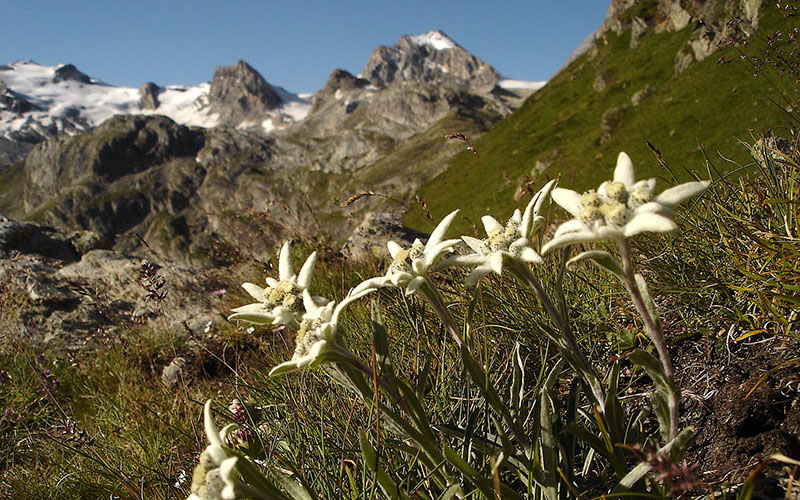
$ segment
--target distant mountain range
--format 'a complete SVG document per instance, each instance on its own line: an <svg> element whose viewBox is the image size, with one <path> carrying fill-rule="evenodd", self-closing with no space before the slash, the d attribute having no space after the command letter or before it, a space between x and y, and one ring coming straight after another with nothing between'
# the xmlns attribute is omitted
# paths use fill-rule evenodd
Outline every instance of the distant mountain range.
<svg viewBox="0 0 800 500"><path fill-rule="evenodd" d="M420 35L400 37L395 45L375 47L359 76L336 68L318 93L300 96L272 84L244 61L215 70L212 81L194 86L162 86L149 82L136 89L110 85L85 74L71 64L49 67L25 60L0 67L0 168L7 191L0 187L0 212L14 217L41 220L61 229L77 228L94 230L121 249L130 250L139 244L133 234L146 235L153 246L175 258L206 254L213 243L240 239L230 218L276 205L284 208L270 212L270 234L280 236L279 226L305 230L324 228L344 237L369 210L402 210L418 186L446 168L446 160L465 145L444 138L455 132L478 136L519 106L545 82L527 82L503 78L495 68L470 53L439 30ZM380 192L382 196L369 197L346 211L336 201L358 191ZM265 251L272 242L258 242Z"/></svg>
<svg viewBox="0 0 800 500"><path fill-rule="evenodd" d="M165 116L182 125L205 127L227 126L254 131L260 128L265 133L284 128L305 118L311 110L315 94L296 94L267 82L257 71L242 60L230 68L218 67L211 81L193 85L168 85L163 87L151 82L144 83L139 89L112 85L85 74L71 64L44 66L29 60L0 65L0 136L12 141L34 143L44 139L84 132L113 116L136 114ZM488 85L510 90L534 91L546 83L504 79L491 67L465 51L441 31L432 31L422 35L401 37L395 47L377 47L371 56L363 73L373 92L384 86L399 82L435 82L445 80L465 89Z"/></svg>

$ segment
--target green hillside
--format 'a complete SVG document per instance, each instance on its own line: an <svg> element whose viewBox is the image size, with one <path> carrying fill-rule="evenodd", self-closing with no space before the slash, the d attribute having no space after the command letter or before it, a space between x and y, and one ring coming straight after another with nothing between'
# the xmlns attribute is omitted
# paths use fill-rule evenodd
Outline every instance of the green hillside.
<svg viewBox="0 0 800 500"><path fill-rule="evenodd" d="M476 223L482 214L508 215L517 204L514 197L527 173L534 181L537 189L548 179L560 177L562 185L578 189L593 187L610 176L619 151L627 151L634 160L638 176L671 179L671 174L661 167L645 142L649 141L659 149L679 180L687 180L692 170L702 177L708 177L704 153L721 172L730 172L749 161L749 152L740 142L752 142L752 133L770 130L779 135L785 132L791 111L784 98L797 102L797 86L788 78L753 77L753 66L739 60L734 49L727 49L733 63L718 64L719 55L713 53L677 75L674 68L677 54L691 37L693 24L677 32L648 33L637 48L629 49L631 30L619 35L609 31L598 42L596 54L585 53L563 70L519 109L475 142L479 156L464 151L452 160L450 168L422 187L419 193L436 219L458 207L466 218ZM787 23L775 10L764 7L758 33L752 39L751 48ZM405 223L414 229L431 230L419 207L406 214ZM605 87L599 91L594 88L599 74L605 81ZM633 95L643 90L638 105L632 104ZM468 221L461 219L459 230L467 229Z"/></svg>

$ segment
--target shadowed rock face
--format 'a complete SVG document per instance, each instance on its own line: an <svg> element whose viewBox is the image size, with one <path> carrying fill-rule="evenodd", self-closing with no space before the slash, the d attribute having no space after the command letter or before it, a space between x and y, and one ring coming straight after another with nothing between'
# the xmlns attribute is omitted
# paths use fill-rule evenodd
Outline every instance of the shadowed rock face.
<svg viewBox="0 0 800 500"><path fill-rule="evenodd" d="M61 66L55 70L55 75L53 79L55 81L74 81L86 84L90 84L91 80L88 76L80 71L72 64L66 64Z"/></svg>
<svg viewBox="0 0 800 500"><path fill-rule="evenodd" d="M264 113L278 107L282 101L276 90L254 69L241 59L232 67L217 67L211 84L209 99L212 109L219 114L221 123L236 123L249 119L263 119Z"/></svg>
<svg viewBox="0 0 800 500"><path fill-rule="evenodd" d="M4 107L9 110L15 113L20 114L30 110L33 106L24 97L11 89L2 81L0 81L0 106Z"/></svg>
<svg viewBox="0 0 800 500"><path fill-rule="evenodd" d="M393 47L380 46L374 49L363 71L364 77L376 85L383 86L410 81L414 82L435 83L461 90L478 91L490 91L500 79L499 73L492 67L455 44L450 48L438 49L431 45L417 42L414 37L403 35ZM440 31L431 33L446 38Z"/></svg>

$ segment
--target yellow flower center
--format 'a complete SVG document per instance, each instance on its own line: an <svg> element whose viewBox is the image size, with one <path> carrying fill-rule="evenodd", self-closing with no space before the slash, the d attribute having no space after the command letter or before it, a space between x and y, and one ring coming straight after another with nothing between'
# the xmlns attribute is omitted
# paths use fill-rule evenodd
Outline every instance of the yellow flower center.
<svg viewBox="0 0 800 500"><path fill-rule="evenodd" d="M603 216L608 224L619 225L623 225L626 221L628 213L628 208L617 200L610 199L604 203L599 207L599 211Z"/></svg>
<svg viewBox="0 0 800 500"><path fill-rule="evenodd" d="M302 310L303 305L302 303L301 290L293 283L287 280L283 280L278 282L275 288L271 289L265 301L267 307L274 307L280 305L296 311Z"/></svg>
<svg viewBox="0 0 800 500"><path fill-rule="evenodd" d="M608 182L606 185L606 195L609 200L615 200L623 204L627 202L628 194L627 190L625 186L622 182Z"/></svg>
<svg viewBox="0 0 800 500"><path fill-rule="evenodd" d="M399 252L394 258L390 268L396 272L406 272L410 271L410 266L412 261L423 256L424 252L424 246L421 242L417 241L408 249L405 249Z"/></svg>
<svg viewBox="0 0 800 500"><path fill-rule="evenodd" d="M639 187L631 193L628 201L628 205L632 208L636 208L647 203L651 200L652 196L652 190L646 187Z"/></svg>
<svg viewBox="0 0 800 500"><path fill-rule="evenodd" d="M583 220L592 220L601 217L602 214L600 213L599 208L601 201L597 192L593 190L588 191L583 193L580 200L579 218Z"/></svg>

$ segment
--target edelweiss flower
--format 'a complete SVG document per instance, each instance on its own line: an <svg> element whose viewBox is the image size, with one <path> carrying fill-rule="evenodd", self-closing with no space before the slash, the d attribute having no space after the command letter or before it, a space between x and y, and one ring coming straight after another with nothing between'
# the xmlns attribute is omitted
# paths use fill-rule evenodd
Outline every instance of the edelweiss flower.
<svg viewBox="0 0 800 500"><path fill-rule="evenodd" d="M460 240L454 239L441 241L459 210L455 210L448 215L438 224L425 245L417 238L409 249L405 249L393 241L387 241L387 247L393 260L385 276L365 280L352 291L357 293L365 289L389 286L404 287L409 295L413 293L425 282L427 271L444 252L449 250Z"/></svg>
<svg viewBox="0 0 800 500"><path fill-rule="evenodd" d="M229 320L237 319L259 324L288 324L297 319L303 313L303 291L308 288L316 259L316 251L307 258L298 275L294 273L290 257L290 245L287 241L281 248L279 258L279 280L270 277L266 277L267 289L251 283L245 283L241 286L258 302L249 304L233 309L234 314L229 316ZM312 299L320 305L329 302L320 296Z"/></svg>
<svg viewBox="0 0 800 500"><path fill-rule="evenodd" d="M538 227L544 219L539 212L555 181L550 181L537 192L526 207L523 213L517 208L504 226L491 216L485 216L481 219L487 234L487 238L482 240L467 236L462 236L463 241L475 252L467 255L451 257L442 267L447 267L451 265L478 265L467 278L466 286L471 286L475 284L482 278L491 272L501 274L504 261L512 260L531 263L541 262L541 258L534 249L530 247L529 234Z"/></svg>
<svg viewBox="0 0 800 500"><path fill-rule="evenodd" d="M307 290L303 290L303 300L306 311L298 329L296 339L296 348L291 360L278 365L270 371L270 375L277 375L289 372L324 361L323 355L340 351L336 342L336 331L338 327L338 319L340 314L348 304L373 291L375 288L365 288L357 292L353 291L336 306L333 301L321 306L317 303Z"/></svg>
<svg viewBox="0 0 800 500"><path fill-rule="evenodd" d="M204 428L209 444L200 455L197 465L194 469L191 488L191 494L187 500L206 500L227 498L223 495L225 483L221 476L220 466L235 455L225 444L225 437L235 424L227 425L220 433L214 423L211 411L211 401L207 400L204 407Z"/></svg>
<svg viewBox="0 0 800 500"><path fill-rule="evenodd" d="M667 232L676 229L677 225L672 219L672 207L683 201L704 191L709 185L711 181L691 182L672 187L654 197L655 178L635 182L633 163L626 153L620 152L612 181L603 182L596 191L592 190L580 194L572 190L557 188L552 191L552 199L575 218L558 227L552 240L543 247L542 252L546 252L553 248L580 242L610 239L621 241L643 232Z"/></svg>

